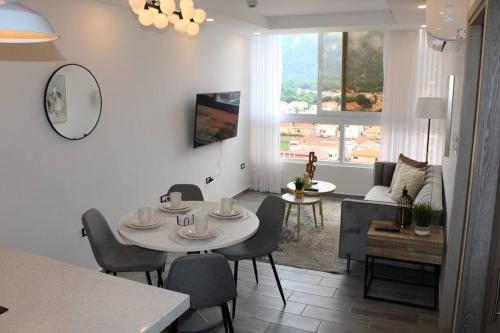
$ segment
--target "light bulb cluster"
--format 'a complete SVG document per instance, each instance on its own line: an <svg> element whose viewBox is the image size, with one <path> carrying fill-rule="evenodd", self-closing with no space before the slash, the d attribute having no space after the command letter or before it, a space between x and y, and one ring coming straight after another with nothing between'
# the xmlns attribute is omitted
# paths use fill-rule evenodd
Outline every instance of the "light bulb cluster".
<svg viewBox="0 0 500 333"><path fill-rule="evenodd" d="M190 36L197 36L200 30L200 26L206 19L206 14L204 10L199 8L195 8L192 0L180 0L179 5L180 9L177 10L175 0L129 0L129 4L132 10L138 17L140 24L144 26L150 26L154 25L157 29L165 29L170 24L174 25L175 30L179 33L186 33Z"/></svg>

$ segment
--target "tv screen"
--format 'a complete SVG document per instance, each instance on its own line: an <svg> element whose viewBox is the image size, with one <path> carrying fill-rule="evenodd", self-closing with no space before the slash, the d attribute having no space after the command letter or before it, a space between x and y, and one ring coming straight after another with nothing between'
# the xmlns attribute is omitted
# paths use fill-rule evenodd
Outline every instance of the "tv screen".
<svg viewBox="0 0 500 333"><path fill-rule="evenodd" d="M240 92L225 92L221 93L197 94L195 123L194 148L198 147L232 138L237 136L240 99Z"/></svg>

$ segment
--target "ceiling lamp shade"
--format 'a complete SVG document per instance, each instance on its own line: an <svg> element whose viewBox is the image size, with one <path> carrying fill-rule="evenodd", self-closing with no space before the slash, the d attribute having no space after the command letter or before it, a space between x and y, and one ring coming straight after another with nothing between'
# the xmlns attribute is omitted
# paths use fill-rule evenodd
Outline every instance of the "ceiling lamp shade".
<svg viewBox="0 0 500 333"><path fill-rule="evenodd" d="M154 25L159 30L167 28L171 24L178 33L185 33L192 37L198 35L200 31L200 24L206 21L206 14L204 10L199 8L195 8L193 0L179 0L179 9L176 9L176 0L127 0L132 11L136 14L141 25L146 26Z"/></svg>
<svg viewBox="0 0 500 333"><path fill-rule="evenodd" d="M0 43L36 43L52 41L58 39L58 36L56 35L48 21L42 16L35 12L11 0L0 0Z"/></svg>

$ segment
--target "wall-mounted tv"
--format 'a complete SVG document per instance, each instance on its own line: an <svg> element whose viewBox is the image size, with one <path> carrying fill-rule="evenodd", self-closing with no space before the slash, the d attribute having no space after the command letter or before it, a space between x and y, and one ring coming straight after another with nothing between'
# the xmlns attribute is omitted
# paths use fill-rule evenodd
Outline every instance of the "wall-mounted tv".
<svg viewBox="0 0 500 333"><path fill-rule="evenodd" d="M234 92L210 93L197 95L196 104L195 128L194 135L194 148L236 137L237 135L240 100L240 92L236 91Z"/></svg>

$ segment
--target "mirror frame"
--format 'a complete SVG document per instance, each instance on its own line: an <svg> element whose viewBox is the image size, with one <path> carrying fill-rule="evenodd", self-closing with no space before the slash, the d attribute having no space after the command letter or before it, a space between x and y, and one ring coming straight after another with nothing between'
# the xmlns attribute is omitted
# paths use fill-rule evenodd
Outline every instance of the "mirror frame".
<svg viewBox="0 0 500 333"><path fill-rule="evenodd" d="M102 104L103 106L102 98L102 94L100 86L96 78L89 69L81 65L73 63L69 63L61 66L54 71L47 82L45 89L44 98L44 106L45 114L50 125L55 132L60 136L68 140L76 141L81 140L89 136L95 129L99 123L102 113ZM69 66L76 66L81 68L88 72L95 82L97 86L99 92L100 100L100 104L99 115L95 124L89 132L80 138L70 138L65 136L56 129L54 125L51 121L47 107L47 93L51 82L54 76L62 69Z"/></svg>

